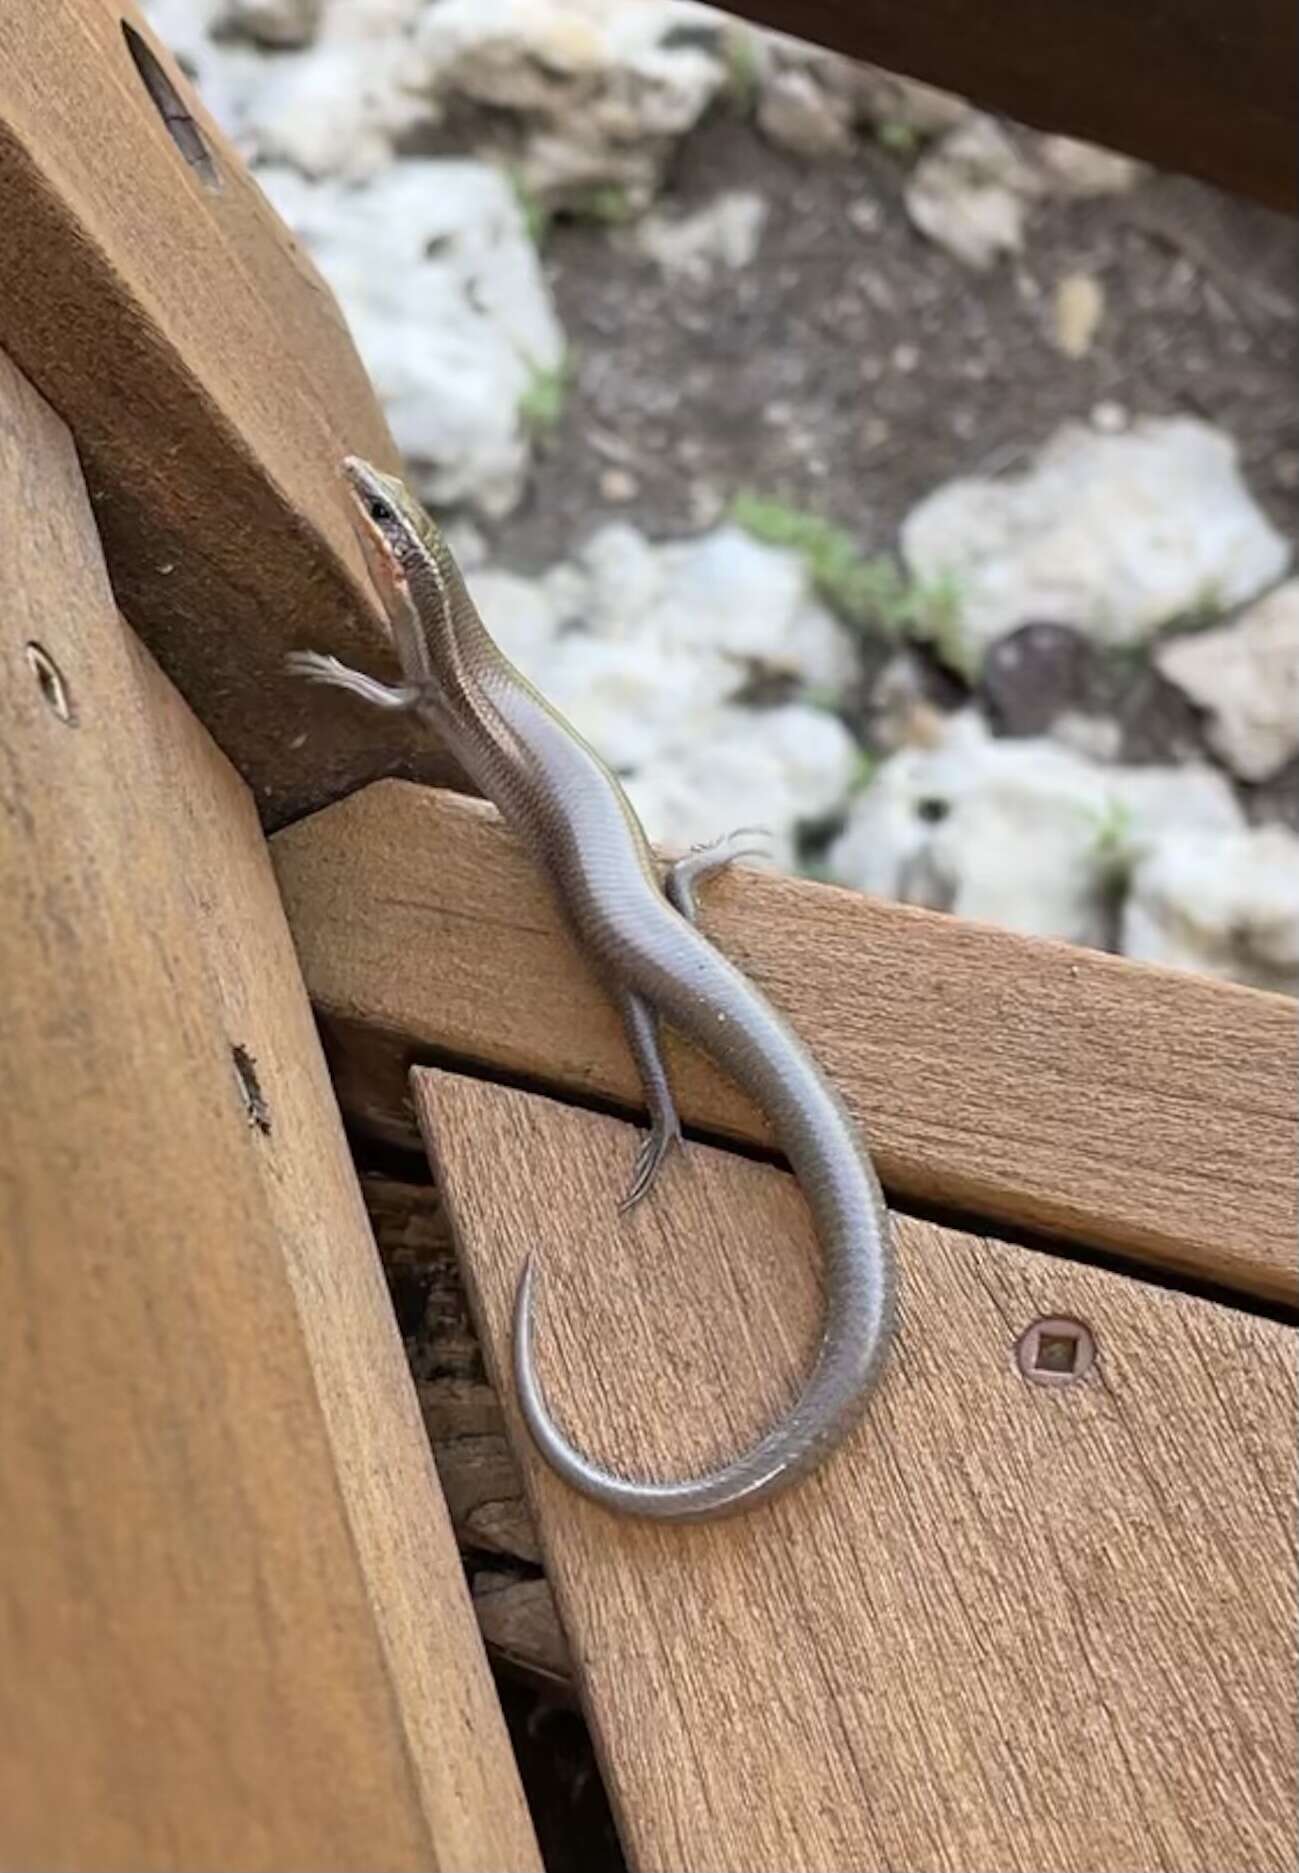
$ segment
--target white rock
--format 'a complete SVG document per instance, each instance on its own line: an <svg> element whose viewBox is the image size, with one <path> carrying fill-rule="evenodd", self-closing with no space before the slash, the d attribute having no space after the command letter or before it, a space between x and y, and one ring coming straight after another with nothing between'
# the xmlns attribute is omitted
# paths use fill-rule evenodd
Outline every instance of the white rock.
<svg viewBox="0 0 1299 1873"><path fill-rule="evenodd" d="M411 34L424 0L348 0L325 8L314 44L270 57L246 43L223 36L230 0L151 0L147 10L154 27L194 73L205 103L251 163L287 163L312 176L368 177L392 160L396 139L430 114L427 61L421 60ZM275 0L276 11L292 6L294 0Z"/></svg>
<svg viewBox="0 0 1299 1873"><path fill-rule="evenodd" d="M348 43L323 40L309 54L274 62L258 98L251 151L255 164L288 164L309 177L340 177L361 180L377 175L392 162L395 138L421 118L421 106L404 95L401 83L405 61L396 41L382 41L362 51Z"/></svg>
<svg viewBox="0 0 1299 1873"><path fill-rule="evenodd" d="M144 0L141 9L156 35L176 57L191 58L207 39L213 26L226 17L227 0Z"/></svg>
<svg viewBox="0 0 1299 1873"><path fill-rule="evenodd" d="M215 40L210 35L225 13L225 0L145 0L142 10L154 32L192 79L208 112L245 157L252 157L252 125L267 78L267 57L248 44Z"/></svg>
<svg viewBox="0 0 1299 1873"><path fill-rule="evenodd" d="M854 148L854 108L850 97L830 91L818 82L813 70L796 66L774 71L761 88L755 117L759 128L770 142L799 156L813 160L846 155Z"/></svg>
<svg viewBox="0 0 1299 1873"><path fill-rule="evenodd" d="M652 608L661 602L667 584L661 554L633 524L613 521L593 534L581 552L577 567L553 568L546 578L551 586L565 576L578 582L570 585L566 595L569 613L585 629L615 638L646 629Z"/></svg>
<svg viewBox="0 0 1299 1873"><path fill-rule="evenodd" d="M644 206L656 188L672 145L694 125L728 81L719 15L688 0L443 0L423 11L417 45L434 103L465 100L513 121L496 147L489 122L483 123L484 146L515 161L524 184L543 200L570 198L583 190L614 188L626 191L631 207Z"/></svg>
<svg viewBox="0 0 1299 1873"><path fill-rule="evenodd" d="M196 74L209 47L211 29L226 17L227 0L142 0L141 10L155 35L192 74Z"/></svg>
<svg viewBox="0 0 1299 1873"><path fill-rule="evenodd" d="M227 29L268 47L283 48L300 48L310 43L320 26L323 0L224 0L222 23Z"/></svg>
<svg viewBox="0 0 1299 1873"><path fill-rule="evenodd" d="M401 449L424 496L437 504L466 503L490 518L508 512L522 490L531 452L520 414L531 391L563 369L563 337L515 191L501 173L473 160L394 159L394 141L433 112L428 96L431 62L414 37L427 0L337 0L323 11L316 44L272 57L220 37L233 5L259 7L263 0L152 0L152 23L195 70L208 106L247 156L272 203L301 239L338 297ZM300 0L264 0L284 12Z"/></svg>
<svg viewBox="0 0 1299 1873"><path fill-rule="evenodd" d="M628 792L652 839L677 848L707 842L742 826L759 826L771 833L767 848L770 862L789 871L796 864L795 830L800 822L815 820L838 806L852 786L861 752L839 718L802 704L789 704L759 711L724 705L708 716L707 736L695 736L648 762L625 780Z"/></svg>
<svg viewBox="0 0 1299 1873"><path fill-rule="evenodd" d="M471 571L462 563L475 603L491 635L505 656L526 673L542 670L562 627L564 617L544 582L522 576L505 569L484 565Z"/></svg>
<svg viewBox="0 0 1299 1873"><path fill-rule="evenodd" d="M857 62L782 33L770 32L752 35L750 55L758 73L757 120L760 129L773 142L809 159L845 154L852 149L855 130L867 126L884 135L920 141L946 131L974 114L968 101L916 80Z"/></svg>
<svg viewBox="0 0 1299 1873"><path fill-rule="evenodd" d="M1067 424L1048 442L1027 472L997 480L973 478L950 481L920 502L903 523L901 544L910 571L921 582L949 581L956 593L956 624L937 648L953 666L973 676L991 642L1030 619L1069 624L1110 646L1140 642L1180 615L1238 605L1280 577L1290 560L1290 547L1251 499L1237 468L1235 446L1227 436L1194 418L1144 420L1123 435L1101 435L1080 424Z"/></svg>
<svg viewBox="0 0 1299 1873"><path fill-rule="evenodd" d="M976 113L967 99L922 82L875 66L842 59L843 80L856 101L860 115L877 128L900 125L921 138L934 137L971 119Z"/></svg>
<svg viewBox="0 0 1299 1873"><path fill-rule="evenodd" d="M1157 648L1153 659L1163 675L1210 715L1206 734L1217 753L1235 773L1252 782L1267 779L1299 753L1299 580L1292 579L1255 602L1248 610L1223 628L1171 638Z"/></svg>
<svg viewBox="0 0 1299 1873"><path fill-rule="evenodd" d="M858 668L851 640L844 628L809 595L805 568L797 555L759 542L730 524L696 538L653 547L628 523L616 523L598 531L578 562L590 577L584 596L569 595L588 634L615 642L639 642L653 652L682 653L704 662L714 660L724 675L724 695L738 691L754 674L783 676L821 691L843 689Z"/></svg>
<svg viewBox="0 0 1299 1873"><path fill-rule="evenodd" d="M543 199L568 198L601 188L625 191L629 209L646 205L677 140L693 126L728 81L724 17L690 0L333 0L321 9L320 0L145 0L152 25L190 69L210 110L251 161L290 165L313 177L367 178L394 160L399 142L417 128L436 128L452 104L483 105L477 152L514 165L523 184ZM248 33L284 48L269 58L248 43Z"/></svg>
<svg viewBox="0 0 1299 1873"><path fill-rule="evenodd" d="M1076 359L1085 356L1090 349L1104 315L1105 297L1101 283L1093 274L1073 272L1063 276L1057 283L1053 309L1052 335L1058 348L1065 356Z"/></svg>
<svg viewBox="0 0 1299 1873"><path fill-rule="evenodd" d="M427 97L430 64L420 51L416 31L424 0L346 0L327 9L317 43L305 53L268 60L268 81L257 106L256 160L288 163L313 176L370 177L393 160L397 140L433 115Z"/></svg>
<svg viewBox="0 0 1299 1873"><path fill-rule="evenodd" d="M1005 772L987 757L988 738L978 717L967 712L951 719L939 745L904 749L885 760L853 806L843 831L827 852L827 869L833 879L871 894L993 921L1011 928L1091 943L1101 940L1099 908L1085 857L1096 834L1093 802L1079 803L1072 772L1055 749L1032 769L1033 794L1026 806L1023 796L1029 775ZM1013 751L1027 744L1007 742L999 745Z"/></svg>
<svg viewBox="0 0 1299 1873"><path fill-rule="evenodd" d="M425 497L438 504L468 502L488 517L507 513L519 495L529 460L519 407L538 374L557 372L563 364L563 337L514 192L500 173L472 159L407 160L381 171L367 186L309 181L289 169L264 169L258 177L288 225L303 238L339 299L401 449Z"/></svg>
<svg viewBox="0 0 1299 1873"><path fill-rule="evenodd" d="M1112 435L1126 432L1130 424L1130 413L1125 405L1113 399L1104 399L1095 403L1089 413L1090 424L1099 433Z"/></svg>
<svg viewBox="0 0 1299 1873"><path fill-rule="evenodd" d="M718 265L736 271L751 264L757 253L769 208L763 197L747 191L726 191L690 215L671 218L656 212L645 216L636 224L634 243L667 273L682 273L707 277Z"/></svg>
<svg viewBox="0 0 1299 1873"><path fill-rule="evenodd" d="M907 212L920 231L972 267L985 270L1002 254L1022 248L1026 206L1042 189L1040 174L1020 157L1011 141L992 119L978 114L959 124L918 162L903 191Z"/></svg>
<svg viewBox="0 0 1299 1873"><path fill-rule="evenodd" d="M1050 738L1073 752L1098 763L1107 764L1117 761L1122 748L1123 732L1120 724L1112 718L1066 709L1051 722L1047 731Z"/></svg>
<svg viewBox="0 0 1299 1873"><path fill-rule="evenodd" d="M1195 970L1261 988L1299 996L1299 838L1283 827L1271 825L1239 831L1181 831L1162 839L1134 868L1122 916L1122 946L1129 956L1170 966Z"/></svg>
<svg viewBox="0 0 1299 1873"><path fill-rule="evenodd" d="M734 674L720 657L698 654L683 646L658 648L644 638L618 640L575 633L564 637L545 654L537 680L546 695L619 773L642 775L657 763L672 767L679 755L698 742L713 738L718 712L734 686Z"/></svg>
<svg viewBox="0 0 1299 1873"><path fill-rule="evenodd" d="M449 548L462 572L474 571L486 565L489 557L488 544L483 534L471 519L461 514L445 517L442 524L442 532Z"/></svg>
<svg viewBox="0 0 1299 1873"><path fill-rule="evenodd" d="M1171 766L1101 767L1100 774L1108 780L1106 814L1110 814L1109 800L1118 799L1114 812L1122 823L1110 828L1107 820L1107 837L1112 853L1126 867L1155 850L1164 838L1186 831L1224 833L1245 828L1244 814L1230 785L1217 769L1199 761Z"/></svg>
<svg viewBox="0 0 1299 1873"><path fill-rule="evenodd" d="M1062 193L1083 197L1128 192L1146 172L1145 166L1131 157L1062 135L1042 135L1037 140L1037 154L1053 187Z"/></svg>
<svg viewBox="0 0 1299 1873"><path fill-rule="evenodd" d="M598 484L600 499L611 505L624 505L633 501L640 492L640 483L631 471L612 464L601 471Z"/></svg>
<svg viewBox="0 0 1299 1873"><path fill-rule="evenodd" d="M1244 819L1224 777L1209 768L1141 769L1105 766L1085 760L1047 739L994 740L976 711L968 710L945 720L931 742L890 756L858 799L827 857L831 876L858 889L998 924L1022 932L1106 948L1112 939L1113 894L1122 876L1164 838L1188 828L1235 832Z"/></svg>
<svg viewBox="0 0 1299 1873"><path fill-rule="evenodd" d="M773 709L750 709L733 701L756 670L781 672L810 689L842 688L855 674L856 658L847 632L810 597L801 561L728 526L698 539L653 546L630 524L616 521L599 530L578 559L531 581L487 567L469 579L476 602L505 652L624 778L654 837L680 846L717 836L741 824L761 823L773 833L772 858L787 867L795 863L795 827L838 807L853 783L861 756L852 737L836 717L798 700Z"/></svg>
<svg viewBox="0 0 1299 1873"><path fill-rule="evenodd" d="M841 625L809 596L805 567L797 554L761 543L738 527L726 525L693 540L669 543L658 550L666 585L651 624L657 643L707 646L730 661L738 682L753 671L795 678L819 689L839 690L851 680L857 666L850 639Z"/></svg>

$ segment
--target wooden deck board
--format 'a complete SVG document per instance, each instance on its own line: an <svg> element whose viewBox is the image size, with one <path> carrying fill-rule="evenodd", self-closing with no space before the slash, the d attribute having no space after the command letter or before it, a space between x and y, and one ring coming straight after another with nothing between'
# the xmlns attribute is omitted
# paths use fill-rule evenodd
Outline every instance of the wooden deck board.
<svg viewBox="0 0 1299 1873"><path fill-rule="evenodd" d="M535 1843L254 806L234 772L118 619L70 437L0 356L0 589L0 1710L0 1865L56 1870L344 1869L537 1868Z"/></svg>
<svg viewBox="0 0 1299 1873"><path fill-rule="evenodd" d="M117 598L132 624L247 781L268 824L335 796L407 755L407 772L445 777L457 770L423 735L289 678L282 665L288 649L319 648L380 674L396 671L392 646L349 527L337 470L349 450L395 467L396 449L334 297L135 7L96 0L0 0L0 344L75 434ZM173 140L130 52L128 29L189 118L185 133L208 167L193 165Z"/></svg>
<svg viewBox="0 0 1299 1873"><path fill-rule="evenodd" d="M911 1221L901 1226L903 1324L899 1349L861 1431L816 1477L776 1503L731 1523L678 1530L613 1517L569 1492L537 1459L509 1405L549 1568L630 1860L638 1868L947 1870L1278 1873L1292 1865L1295 1783L1294 1334L1274 1323L1041 1254ZM642 1211L614 1220L636 1135L619 1121L460 1076L430 1070L415 1076L424 1125L502 1397L513 1289L526 1252L541 1256L540 1364L557 1414L584 1446L631 1473L681 1473L738 1447L785 1401L816 1340L819 1285L802 1200L786 1175L726 1152L690 1146ZM1058 1391L1026 1383L1015 1362L1016 1337L1037 1317L1081 1318L1095 1334L1099 1360L1088 1378Z"/></svg>
<svg viewBox="0 0 1299 1873"><path fill-rule="evenodd" d="M841 1090L874 1147L883 1176L895 1196L1122 1251L1151 1263L1276 1298L1295 1298L1297 1006L1290 1000L865 898L845 890L748 872L718 879L704 892L703 928L785 1011ZM272 855L311 996L326 1026L339 1096L356 1121L408 1141L414 1132L405 1073L412 1060L452 1056L575 1094L638 1105L640 1094L616 1014L563 930L556 907L527 856L487 804L395 781L379 783L274 836ZM682 1115L694 1128L760 1142L768 1137L762 1119L719 1073L687 1047L669 1042L669 1061Z"/></svg>

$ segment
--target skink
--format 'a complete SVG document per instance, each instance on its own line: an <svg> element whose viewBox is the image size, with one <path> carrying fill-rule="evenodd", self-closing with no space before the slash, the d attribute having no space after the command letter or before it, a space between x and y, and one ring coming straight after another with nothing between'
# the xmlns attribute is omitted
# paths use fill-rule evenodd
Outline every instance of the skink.
<svg viewBox="0 0 1299 1873"><path fill-rule="evenodd" d="M870 1158L841 1102L801 1043L756 988L694 926L694 884L739 856L733 839L691 854L661 874L632 806L610 769L495 647L438 528L400 481L351 456L342 464L353 524L393 634L404 680L392 687L316 653L295 653L288 661L296 674L350 691L376 707L415 712L432 728L543 865L581 945L620 1009L652 1119L624 1207L643 1199L681 1131L658 1041L661 1020L708 1054L764 1111L809 1204L826 1263L826 1322L813 1371L789 1413L748 1450L708 1474L669 1482L624 1478L589 1461L564 1435L548 1412L534 1360L535 1262L528 1260L516 1296L513 1344L517 1396L530 1433L549 1464L572 1486L612 1510L672 1521L702 1521L749 1509L804 1476L840 1443L860 1417L886 1352L894 1322L895 1272L887 1211Z"/></svg>

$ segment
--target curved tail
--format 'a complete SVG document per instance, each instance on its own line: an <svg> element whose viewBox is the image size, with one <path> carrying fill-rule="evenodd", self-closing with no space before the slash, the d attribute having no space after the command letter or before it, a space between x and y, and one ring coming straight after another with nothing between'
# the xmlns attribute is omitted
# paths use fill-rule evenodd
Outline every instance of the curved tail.
<svg viewBox="0 0 1299 1873"><path fill-rule="evenodd" d="M731 1030L746 1034L744 1086L766 1109L809 1202L825 1256L826 1324L814 1369L790 1410L752 1446L719 1468L697 1477L665 1482L621 1477L589 1460L569 1441L550 1415L536 1371L533 1344L537 1270L531 1255L519 1281L514 1312L513 1354L518 1400L528 1428L546 1461L571 1486L605 1506L631 1515L681 1522L715 1519L745 1511L785 1489L811 1471L850 1432L862 1413L888 1347L895 1309L896 1278L887 1211L869 1156L857 1140L851 1120L806 1053L752 986L719 957L726 980L725 1011ZM662 1012L687 1037L706 1044L701 1021L686 1002Z"/></svg>

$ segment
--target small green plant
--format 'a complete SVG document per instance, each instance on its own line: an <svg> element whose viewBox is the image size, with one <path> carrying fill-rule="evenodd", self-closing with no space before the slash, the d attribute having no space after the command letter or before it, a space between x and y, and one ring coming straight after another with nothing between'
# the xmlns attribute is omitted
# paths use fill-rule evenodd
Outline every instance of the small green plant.
<svg viewBox="0 0 1299 1873"><path fill-rule="evenodd" d="M552 216L551 211L529 185L519 165L510 164L506 172L522 214L527 234L533 245L539 249L543 246L549 233Z"/></svg>
<svg viewBox="0 0 1299 1873"><path fill-rule="evenodd" d="M1220 587L1216 580L1209 579L1202 584L1184 609L1161 623L1154 636L1159 639L1176 634L1187 634L1213 628L1221 623L1229 607L1224 604Z"/></svg>
<svg viewBox="0 0 1299 1873"><path fill-rule="evenodd" d="M859 753L849 785L849 794L854 797L867 790L875 778L879 765L878 757L863 748Z"/></svg>
<svg viewBox="0 0 1299 1873"><path fill-rule="evenodd" d="M1135 681L1137 675L1145 669L1149 661L1149 646L1141 640L1123 643L1101 644L1099 654L1104 663L1118 680L1128 683Z"/></svg>
<svg viewBox="0 0 1299 1873"><path fill-rule="evenodd" d="M1096 830L1093 842L1093 854L1104 877L1112 886L1119 887L1126 883L1132 860L1133 813L1129 803L1113 796L1095 815Z"/></svg>
<svg viewBox="0 0 1299 1873"><path fill-rule="evenodd" d="M819 684L811 684L798 690L798 699L807 706L832 714L838 713L842 706L842 693L837 687Z"/></svg>
<svg viewBox="0 0 1299 1873"><path fill-rule="evenodd" d="M566 353L555 368L532 366L528 384L518 404L519 421L525 432L534 440L546 435L557 427L565 407L571 373L571 357Z"/></svg>
<svg viewBox="0 0 1299 1873"><path fill-rule="evenodd" d="M1201 626L1215 623L1220 620L1226 608L1219 582L1212 577L1201 583L1188 610L1187 620Z"/></svg>
<svg viewBox="0 0 1299 1873"><path fill-rule="evenodd" d="M886 120L877 124L875 133L877 140L884 148L901 157L910 157L915 154L921 141L919 132L914 125L902 120Z"/></svg>
<svg viewBox="0 0 1299 1873"><path fill-rule="evenodd" d="M955 673L964 675L971 683L977 678L980 653L969 644L962 631L962 596L959 578L950 568L917 588L922 615L911 634L932 644L940 660Z"/></svg>
<svg viewBox="0 0 1299 1873"><path fill-rule="evenodd" d="M862 630L873 629L891 637L910 636L944 642L960 619L956 583L951 577L929 584L909 579L889 555L864 555L846 531L824 518L744 490L731 504L732 521L759 540L799 553L817 592L844 621Z"/></svg>
<svg viewBox="0 0 1299 1873"><path fill-rule="evenodd" d="M620 184L605 184L594 187L575 197L570 204L570 211L575 218L613 226L625 224L634 218L636 209L628 190Z"/></svg>
<svg viewBox="0 0 1299 1873"><path fill-rule="evenodd" d="M760 61L756 37L748 27L737 23L724 34L723 53L727 70L727 89L736 108L744 117L752 116L756 106L760 75Z"/></svg>

